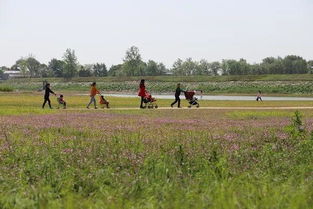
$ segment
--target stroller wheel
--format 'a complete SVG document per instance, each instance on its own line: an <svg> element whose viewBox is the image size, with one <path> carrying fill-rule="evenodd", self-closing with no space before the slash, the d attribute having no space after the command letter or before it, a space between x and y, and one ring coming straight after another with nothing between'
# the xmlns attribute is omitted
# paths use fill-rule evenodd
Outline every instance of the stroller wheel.
<svg viewBox="0 0 313 209"><path fill-rule="evenodd" d="M155 105L156 110L158 107L158 105Z"/></svg>
<svg viewBox="0 0 313 209"><path fill-rule="evenodd" d="M199 108L200 106L198 103L196 107Z"/></svg>
<svg viewBox="0 0 313 209"><path fill-rule="evenodd" d="M188 108L191 108L191 105L189 105Z"/></svg>

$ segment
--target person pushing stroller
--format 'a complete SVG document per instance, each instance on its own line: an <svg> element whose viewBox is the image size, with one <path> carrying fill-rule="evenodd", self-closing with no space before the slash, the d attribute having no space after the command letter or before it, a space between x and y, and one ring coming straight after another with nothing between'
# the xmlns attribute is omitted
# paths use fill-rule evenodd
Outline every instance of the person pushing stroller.
<svg viewBox="0 0 313 209"><path fill-rule="evenodd" d="M180 96L181 92L186 92L180 88L180 83L178 83L177 86L175 93L175 101L172 103L171 104L172 109L173 107L176 103L178 103L177 107L180 108L181 108L180 103Z"/></svg>
<svg viewBox="0 0 313 209"><path fill-rule="evenodd" d="M44 101L42 105L42 109L44 109L46 103L48 102L49 108L52 109L50 98L50 93L56 96L56 95L50 88L50 84L48 83L47 82L45 88Z"/></svg>
<svg viewBox="0 0 313 209"><path fill-rule="evenodd" d="M94 104L94 108L97 109L95 96L98 94L100 94L100 92L96 87L96 82L94 82L91 84L90 95L90 101L87 106L87 109L89 109L89 107L93 102Z"/></svg>

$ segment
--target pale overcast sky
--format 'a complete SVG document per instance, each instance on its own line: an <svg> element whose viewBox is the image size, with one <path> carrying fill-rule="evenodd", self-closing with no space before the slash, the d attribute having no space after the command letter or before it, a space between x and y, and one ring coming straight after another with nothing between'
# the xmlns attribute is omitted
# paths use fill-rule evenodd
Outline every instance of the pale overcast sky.
<svg viewBox="0 0 313 209"><path fill-rule="evenodd" d="M139 47L142 56L145 61L149 59L162 62L170 67L176 59L191 57L196 60L204 58L210 61L220 61L224 59L235 59L244 58L251 62L259 62L266 56L284 56L290 54L302 55L305 59L313 59L313 0L153 0L32 0L0 0L0 65L12 66L20 57L32 54L41 62L47 63L51 58L61 59L64 52L67 48L74 49L81 64L103 62L108 65L121 63L127 49L133 45Z"/></svg>

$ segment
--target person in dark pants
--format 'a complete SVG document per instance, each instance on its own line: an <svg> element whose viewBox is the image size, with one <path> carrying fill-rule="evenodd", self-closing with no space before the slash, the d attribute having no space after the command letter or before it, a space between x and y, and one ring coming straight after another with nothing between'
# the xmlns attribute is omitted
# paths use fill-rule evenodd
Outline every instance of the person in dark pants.
<svg viewBox="0 0 313 209"><path fill-rule="evenodd" d="M49 106L51 110L52 109L51 104L51 102L49 98L50 94L51 93L55 95L56 97L56 94L50 89L50 85L51 84L47 83L45 89L44 102L42 106L43 110L47 101Z"/></svg>
<svg viewBox="0 0 313 209"><path fill-rule="evenodd" d="M143 104L144 98L146 92L145 87L145 81L143 78L140 83L139 88L138 96L139 96L141 97L140 108L144 108Z"/></svg>
<svg viewBox="0 0 313 209"><path fill-rule="evenodd" d="M177 86L175 93L175 100L171 105L172 108L174 104L175 105L178 101L178 108L180 108L180 96L181 92L185 92L180 88L180 83L178 83Z"/></svg>
<svg viewBox="0 0 313 209"><path fill-rule="evenodd" d="M262 101L262 96L261 98L262 94L260 90L259 89L257 96L256 101L260 101L258 100Z"/></svg>

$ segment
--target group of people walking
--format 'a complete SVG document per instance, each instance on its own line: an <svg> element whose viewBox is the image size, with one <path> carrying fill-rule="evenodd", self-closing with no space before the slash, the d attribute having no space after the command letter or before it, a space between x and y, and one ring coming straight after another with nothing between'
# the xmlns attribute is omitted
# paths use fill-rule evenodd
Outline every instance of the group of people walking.
<svg viewBox="0 0 313 209"><path fill-rule="evenodd" d="M140 106L140 108L145 108L144 103L144 101L146 94L145 80L143 78L140 82L139 87L138 96L141 97ZM180 88L180 83L178 83L177 86L175 93L175 100L172 104L171 102L171 107L173 107L177 102L178 104L178 108L182 107L180 105L180 96L181 92L186 92Z"/></svg>
<svg viewBox="0 0 313 209"><path fill-rule="evenodd" d="M93 103L95 109L97 109L96 95L99 94L100 96L100 102L99 102L102 108L107 107L105 108L109 108L109 102L108 102L97 88L96 86L96 82L91 83L90 94L90 100L86 107L88 110L92 104ZM145 108L144 104L147 93L144 79L140 80L138 95L141 99L140 100L140 108ZM44 97L44 101L42 105L43 109L48 101L49 108L52 109L50 98L50 94L57 96L57 94L53 92L50 88L50 84L46 82L45 85L44 91L45 91ZM177 102L177 108L181 108L180 100L180 96L182 92L185 93L186 91L182 89L180 83L178 83L175 92L175 99L171 104L170 106L173 107ZM61 104L65 110L66 106L66 103L62 94L57 98L58 104L58 108L59 108ZM256 101L262 101L261 92L262 91L258 91Z"/></svg>
<svg viewBox="0 0 313 209"><path fill-rule="evenodd" d="M94 104L94 108L97 109L96 98L95 98L97 94L100 94L100 102L101 106L109 108L109 103L100 92L96 87L96 82L94 82L91 84L90 95L90 100L86 107L88 110L92 103ZM48 83L46 83L44 89L45 92L44 97L44 103L43 101L42 108L44 109L47 102L48 102L49 108L52 109L50 97L50 93L56 96L58 95L50 89L50 84ZM62 94L61 93L57 99L58 103L58 107L59 109L61 104L65 110L66 108L66 103Z"/></svg>

